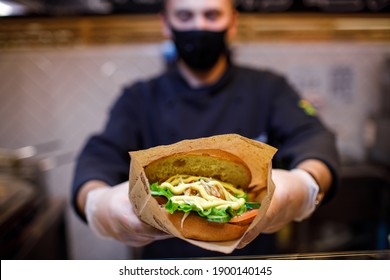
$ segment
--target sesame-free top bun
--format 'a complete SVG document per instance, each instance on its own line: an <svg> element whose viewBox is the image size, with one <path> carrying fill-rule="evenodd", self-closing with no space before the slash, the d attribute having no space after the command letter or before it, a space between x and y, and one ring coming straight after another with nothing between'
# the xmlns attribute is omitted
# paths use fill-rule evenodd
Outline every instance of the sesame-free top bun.
<svg viewBox="0 0 390 280"><path fill-rule="evenodd" d="M251 181L251 174L249 169L245 163L238 157L226 151L213 149L197 150L183 153L179 153L158 159L152 162L145 167L145 173L150 183L159 182L166 180L172 176L177 175L190 175L208 177L227 182L244 189L248 187Z"/></svg>
<svg viewBox="0 0 390 280"><path fill-rule="evenodd" d="M159 182L166 180L172 176L180 174L208 177L230 183L240 188L247 189L251 181L251 174L249 168L241 159L234 155L225 151L208 149L175 154L161 158L151 163L143 169L150 183ZM226 241L238 239L242 236L249 226L251 221L247 223L234 224L227 222L228 223L211 222L195 213L191 213L183 220L184 211L175 211L172 215L161 206L161 210L181 234L186 238L203 241Z"/></svg>

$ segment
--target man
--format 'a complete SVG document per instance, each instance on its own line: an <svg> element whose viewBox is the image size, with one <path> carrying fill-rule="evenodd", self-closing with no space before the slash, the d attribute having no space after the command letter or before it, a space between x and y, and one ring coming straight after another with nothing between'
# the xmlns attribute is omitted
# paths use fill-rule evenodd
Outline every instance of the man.
<svg viewBox="0 0 390 280"><path fill-rule="evenodd" d="M334 191L337 178L336 172L338 163L333 135L327 131L317 118L300 107L300 98L283 78L272 73L235 66L231 61L227 44L236 34L236 13L231 0L167 0L164 4L162 23L164 35L175 42L178 58L175 65L159 76L146 82L140 82L126 89L113 107L105 130L88 141L78 160L73 189L73 204L77 212L98 235L116 239L132 246L143 247L143 257L148 258L209 256L218 254L201 249L159 231L140 221L133 211L128 199L128 178L129 162L128 151L143 149L164 144L169 144L185 139L190 139L228 133L237 133L249 138L264 140L279 149L275 157L272 175L276 188L266 219L267 223L266 232L275 232L292 221L301 221L309 216L325 195L329 199L329 193ZM233 254L272 254L272 235L261 235L241 250L236 250ZM255 236L248 235L248 243Z"/></svg>

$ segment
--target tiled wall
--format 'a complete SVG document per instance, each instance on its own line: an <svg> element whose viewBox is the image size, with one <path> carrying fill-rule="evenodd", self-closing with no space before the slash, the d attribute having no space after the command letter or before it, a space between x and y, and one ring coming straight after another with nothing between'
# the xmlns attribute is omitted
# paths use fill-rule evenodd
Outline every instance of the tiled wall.
<svg viewBox="0 0 390 280"><path fill-rule="evenodd" d="M154 75L163 68L159 44L145 44L139 45L47 50L7 51L0 53L0 148L14 148L57 140L60 148L55 154L74 153L78 151L88 135L99 130L105 121L109 107L120 92L122 86L139 79L144 79ZM306 97L313 101L327 125L337 133L339 147L344 161L362 161L365 157L365 123L370 116L375 115L380 100L382 72L387 58L390 57L390 44L345 44L341 43L329 44L307 43L303 44L256 44L235 45L235 55L238 62L257 67L271 68L280 73L286 74L290 81ZM114 242L103 242L92 236L87 228L68 210L68 220L71 257L77 259L128 258L128 250L123 246ZM69 188L72 176L73 162L68 162L47 171L47 182L51 195L69 199Z"/></svg>

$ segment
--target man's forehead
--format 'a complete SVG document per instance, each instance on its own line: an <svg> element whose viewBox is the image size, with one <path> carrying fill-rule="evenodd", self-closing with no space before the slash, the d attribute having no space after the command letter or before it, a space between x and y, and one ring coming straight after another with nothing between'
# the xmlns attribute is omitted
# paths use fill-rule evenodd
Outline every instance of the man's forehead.
<svg viewBox="0 0 390 280"><path fill-rule="evenodd" d="M169 9L180 10L184 9L185 10L203 10L226 9L226 7L232 6L231 1L233 0L167 0L167 8Z"/></svg>

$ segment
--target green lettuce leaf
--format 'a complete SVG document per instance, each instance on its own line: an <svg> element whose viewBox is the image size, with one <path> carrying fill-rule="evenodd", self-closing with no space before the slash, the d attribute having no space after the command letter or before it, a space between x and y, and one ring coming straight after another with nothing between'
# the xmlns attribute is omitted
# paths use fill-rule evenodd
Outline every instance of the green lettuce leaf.
<svg viewBox="0 0 390 280"><path fill-rule="evenodd" d="M163 196L169 199L173 196L173 194L169 189L165 188L161 188L157 182L150 185L151 194L154 196Z"/></svg>

